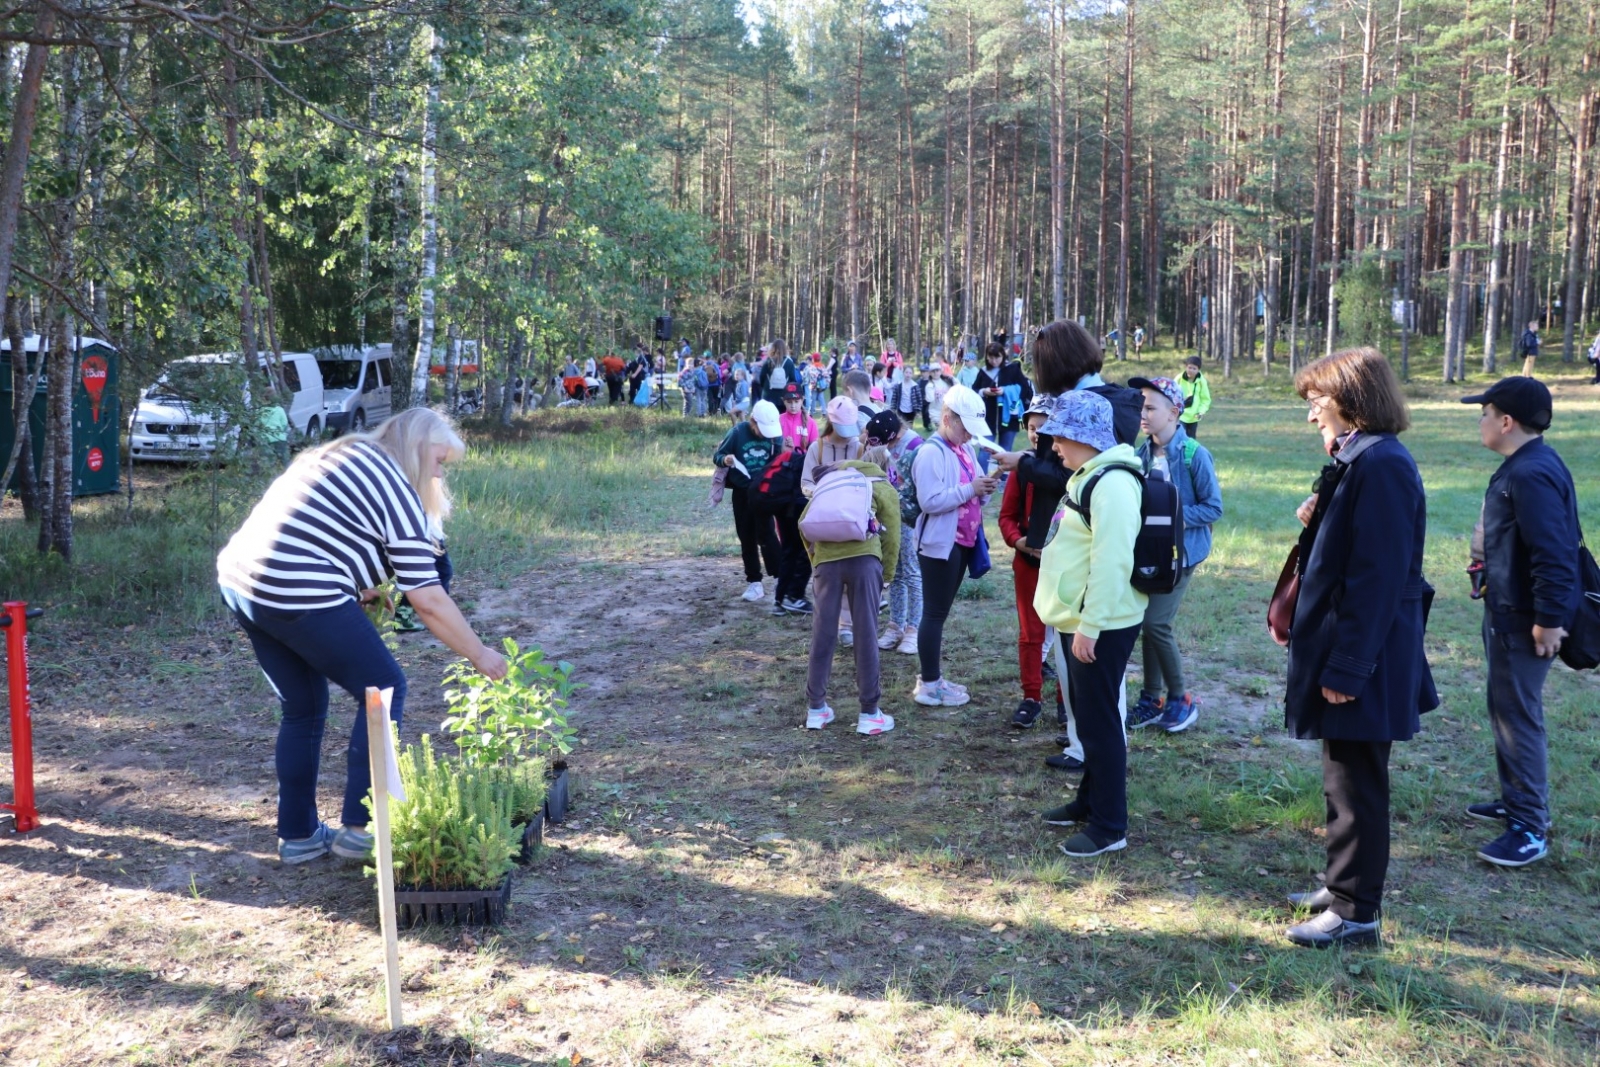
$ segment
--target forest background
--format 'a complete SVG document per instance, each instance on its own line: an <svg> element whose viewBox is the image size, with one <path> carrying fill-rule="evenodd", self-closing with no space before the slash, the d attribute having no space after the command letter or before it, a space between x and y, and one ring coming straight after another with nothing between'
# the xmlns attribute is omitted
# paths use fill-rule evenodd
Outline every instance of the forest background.
<svg viewBox="0 0 1600 1067"><path fill-rule="evenodd" d="M892 336L914 354L1008 327L1076 316L1123 348L1134 327L1216 361L1221 373L1295 365L1340 343L1385 343L1406 376L1426 370L1449 381L1502 367L1525 322L1541 320L1548 350L1571 362L1586 349L1600 275L1595 142L1600 123L1600 3L1523 0L1170 0L1112 3L1066 0L664 0L299 3L48 2L13 7L0 30L0 114L9 130L0 177L0 274L7 335L45 334L40 365L12 361L12 404L22 403L31 373L53 382L46 462L19 464L23 501L42 521L39 547L70 555L70 339L79 331L106 337L124 354L123 391L136 392L167 359L203 350L270 354L322 345L394 342L402 387L419 396L456 339L477 340L491 413L508 422L515 377L545 378L565 356L628 348L666 310L695 349L746 350L779 335L804 352L856 339L874 351Z"/></svg>

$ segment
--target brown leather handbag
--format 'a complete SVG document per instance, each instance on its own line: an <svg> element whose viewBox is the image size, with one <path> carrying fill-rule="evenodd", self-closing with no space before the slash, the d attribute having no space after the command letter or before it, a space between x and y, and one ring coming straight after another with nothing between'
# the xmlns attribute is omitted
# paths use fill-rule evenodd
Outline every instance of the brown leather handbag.
<svg viewBox="0 0 1600 1067"><path fill-rule="evenodd" d="M1300 577L1298 566L1300 547L1297 542L1291 549L1279 576L1268 606L1267 619L1269 632L1276 643L1287 647L1300 588Z"/></svg>

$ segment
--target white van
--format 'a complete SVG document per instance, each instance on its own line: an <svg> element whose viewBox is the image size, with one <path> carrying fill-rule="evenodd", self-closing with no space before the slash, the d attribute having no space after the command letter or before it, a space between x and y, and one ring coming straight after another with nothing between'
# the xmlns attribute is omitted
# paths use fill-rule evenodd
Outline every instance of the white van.
<svg viewBox="0 0 1600 1067"><path fill-rule="evenodd" d="M339 346L316 350L316 357L321 369L326 413L324 423L329 430L358 432L381 423L391 415L393 366L391 345L386 343L362 349L356 346Z"/></svg>
<svg viewBox="0 0 1600 1067"><path fill-rule="evenodd" d="M245 408L253 407L250 384L243 372L243 358L235 352L189 356L167 363L155 383L142 392L130 423L130 453L138 461L189 461L207 458L215 451L220 421L224 438L237 439L237 428L227 429L227 408L241 400ZM291 396L284 405L292 428L297 434L313 440L321 436L325 423L322 379L319 364L309 352L286 352L282 354L284 377ZM266 368L266 354L258 355L258 368Z"/></svg>

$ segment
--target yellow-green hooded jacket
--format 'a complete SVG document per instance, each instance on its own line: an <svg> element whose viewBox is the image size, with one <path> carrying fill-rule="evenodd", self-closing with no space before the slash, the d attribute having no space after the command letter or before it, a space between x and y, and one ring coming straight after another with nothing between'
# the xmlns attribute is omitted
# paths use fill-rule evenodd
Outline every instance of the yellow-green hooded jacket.
<svg viewBox="0 0 1600 1067"><path fill-rule="evenodd" d="M1142 622L1149 598L1131 586L1135 541L1141 525L1142 487L1133 475L1111 470L1100 478L1090 499L1092 526L1063 503L1057 515L1055 535L1044 548L1034 606L1041 620L1064 634L1079 633L1096 640L1103 631L1124 628ZM1081 500L1082 487L1092 473L1107 464L1124 463L1140 468L1139 458L1131 445L1119 444L1091 459L1067 481L1066 495L1075 503Z"/></svg>

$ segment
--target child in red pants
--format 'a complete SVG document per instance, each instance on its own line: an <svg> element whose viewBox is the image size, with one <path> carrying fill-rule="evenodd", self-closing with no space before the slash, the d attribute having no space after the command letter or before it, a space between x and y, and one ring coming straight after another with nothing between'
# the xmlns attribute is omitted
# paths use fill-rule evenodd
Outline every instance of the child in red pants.
<svg viewBox="0 0 1600 1067"><path fill-rule="evenodd" d="M1012 717L1011 726L1021 729L1034 727L1042 711L1042 656L1047 629L1032 606L1040 572L1040 557L1050 525L1070 474L1051 449L1048 438L1041 444L1038 428L1048 416L1050 397L1039 396L1023 418L1032 452L1022 457L1013 476L1006 483L999 516L999 526L1004 539L1015 551L1012 564L1019 629L1018 654L1023 697Z"/></svg>

